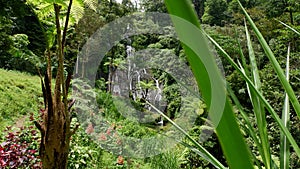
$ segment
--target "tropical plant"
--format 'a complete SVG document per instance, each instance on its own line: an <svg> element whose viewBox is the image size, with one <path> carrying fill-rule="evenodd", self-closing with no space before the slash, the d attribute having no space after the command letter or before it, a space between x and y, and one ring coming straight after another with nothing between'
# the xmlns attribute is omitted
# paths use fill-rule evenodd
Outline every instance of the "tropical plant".
<svg viewBox="0 0 300 169"><path fill-rule="evenodd" d="M40 0L33 0L27 2L32 5L33 5L38 16L41 21L48 23L49 28L45 34L47 37L47 72L43 81L41 76L43 94L44 96L44 108L42 120L41 122L35 121L35 125L39 129L41 133L40 155L44 169L62 168L67 168L67 164L69 151L70 141L71 136L76 132L78 125L72 129L71 126L72 117L70 111L73 102L68 102L68 91L71 79L71 73L66 78L64 70L64 59L65 47L68 29L71 24L75 24L82 17L84 10L84 3L94 10L97 2L93 0L87 0L83 1L79 0L52 0L48 1ZM54 45L56 39L56 57L58 66L56 74L55 85L53 90L51 82L52 76L52 61L50 48Z"/></svg>

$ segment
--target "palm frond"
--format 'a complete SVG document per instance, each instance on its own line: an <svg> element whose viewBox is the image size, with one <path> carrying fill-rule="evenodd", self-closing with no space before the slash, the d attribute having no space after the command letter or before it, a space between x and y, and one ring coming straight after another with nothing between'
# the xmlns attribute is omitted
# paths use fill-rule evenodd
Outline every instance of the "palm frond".
<svg viewBox="0 0 300 169"><path fill-rule="evenodd" d="M71 15L72 19L76 20L75 21L75 23L78 23L79 21L82 17L84 13L84 6L83 2L79 0L75 0L74 2L73 0L73 4L71 10Z"/></svg>
<svg viewBox="0 0 300 169"><path fill-rule="evenodd" d="M83 0L84 4L90 9L94 10L95 11L97 7L98 3L98 1L96 0Z"/></svg>
<svg viewBox="0 0 300 169"><path fill-rule="evenodd" d="M54 14L53 7L53 5L48 3L42 3L44 4L40 4L38 5L36 10L39 10L35 12L38 16L38 18L44 19L49 17Z"/></svg>

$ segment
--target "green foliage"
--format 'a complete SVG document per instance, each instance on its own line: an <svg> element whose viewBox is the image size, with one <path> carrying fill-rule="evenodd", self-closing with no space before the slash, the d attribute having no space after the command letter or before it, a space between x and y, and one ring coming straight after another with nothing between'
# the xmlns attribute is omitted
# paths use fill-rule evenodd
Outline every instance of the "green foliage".
<svg viewBox="0 0 300 169"><path fill-rule="evenodd" d="M215 26L203 25L204 30L222 46L228 53L229 54L234 58L238 57L238 50L236 42L236 35L233 29L236 29L236 33L237 32L241 31L239 27L232 28L234 27L225 27ZM223 68L219 67L225 74L229 76L233 73L234 69L232 67L224 57L220 57L222 56L220 50L214 48L214 47L211 43L210 46L211 50L215 56L217 60L220 59ZM242 41L244 37L240 36L237 38Z"/></svg>
<svg viewBox="0 0 300 169"><path fill-rule="evenodd" d="M45 64L41 61L44 60L40 58L36 55L30 50L29 51L28 46L30 43L26 34L16 34L12 36L13 44L13 46L10 52L12 56L9 60L10 65L9 69L13 69L21 71L25 71L33 74L37 74L37 70L39 71L45 69Z"/></svg>
<svg viewBox="0 0 300 169"><path fill-rule="evenodd" d="M163 153L150 158L150 165L152 169L179 169L181 168L180 163L180 156L182 155L180 151L176 151L174 148L174 150Z"/></svg>
<svg viewBox="0 0 300 169"><path fill-rule="evenodd" d="M9 59L11 56L10 52L9 51L11 50L13 43L12 39L10 33L11 35L12 22L11 20L5 17L1 16L0 19L0 36L1 40L0 45L0 51L1 59L0 66L1 68L6 67L10 66Z"/></svg>
<svg viewBox="0 0 300 169"><path fill-rule="evenodd" d="M205 1L207 0L192 0L192 2L194 6L195 12L197 13L198 17L200 20L201 22L201 19L204 13Z"/></svg>
<svg viewBox="0 0 300 169"><path fill-rule="evenodd" d="M71 168L78 169L87 168L96 169L100 167L102 163L102 157L103 151L99 145L98 145L93 141L82 127L80 127L76 133L72 136L71 140L69 157L68 162L68 167Z"/></svg>
<svg viewBox="0 0 300 169"><path fill-rule="evenodd" d="M141 4L143 8L143 10L145 10L147 12L159 12L166 13L167 11L167 9L165 5L163 0L150 1L146 0L141 0Z"/></svg>
<svg viewBox="0 0 300 169"><path fill-rule="evenodd" d="M68 7L70 1L62 0L57 1L55 0L42 1L38 0L31 0L26 2L28 3L28 4L33 6L36 14L37 14L41 22L51 22L51 18L52 20L53 24L55 20L54 17L54 11L53 4L57 4L61 6L61 11L66 11ZM89 8L95 10L98 2L94 0L74 0L72 5L71 12L71 21L69 25L71 26L76 23L80 20L84 13L84 5L85 5ZM65 16L64 16L62 17L67 17Z"/></svg>
<svg viewBox="0 0 300 169"><path fill-rule="evenodd" d="M267 13L269 17L277 17L281 15L285 12L293 11L294 12L300 9L299 2L296 2L296 0L269 0L267 4L267 8L272 10L268 10Z"/></svg>
<svg viewBox="0 0 300 169"><path fill-rule="evenodd" d="M278 116L271 107L265 100L258 91L256 93L263 101L267 108L274 118L277 124L279 124L279 125L281 129L289 139L293 146L295 151L299 151L299 149L295 141L291 136L291 135L285 127L283 127L282 123ZM253 22L246 13L245 11L244 11L248 18L246 19L248 19L260 40L264 49L267 49L268 47L264 41L263 38L257 29L254 25ZM270 58L272 66L274 66L278 74L278 68L275 62L274 58ZM274 162L274 163L278 165L278 160L272 154L272 158ZM246 83L251 84L251 88L253 89L254 88L252 83L249 82L249 79L242 77L248 82ZM267 126L269 127L273 134L273 136L276 135L273 133L276 133L273 127L270 128L271 127ZM270 55L272 55L270 51L266 51L266 53L269 57L273 57ZM234 68L235 66L238 71L239 68L234 64L233 63ZM224 55L228 58L227 54L225 52ZM244 75L245 77L245 73L241 73L243 77ZM271 138L269 138L272 142L272 138L273 138L272 136ZM245 72L247 72L246 69ZM277 143L273 144L276 145L276 144ZM244 71L243 69L242 72ZM230 58L229 60L231 60ZM269 88L268 90L270 90ZM270 126L272 126L271 124Z"/></svg>
<svg viewBox="0 0 300 169"><path fill-rule="evenodd" d="M246 8L251 8L256 7L264 4L263 3L264 0L239 0L240 3ZM241 10L238 3L238 0L231 0L229 4L229 10L232 12L240 12Z"/></svg>
<svg viewBox="0 0 300 169"><path fill-rule="evenodd" d="M41 25L38 20L32 9L28 5L27 6L25 1L16 0L4 1L6 0L1 0L0 2L1 4L0 15L12 21L12 26L9 31L5 31L6 33L10 35L19 34L26 34L28 37L29 42L28 49L35 53L36 55L40 55L43 54L46 47L44 34L43 33Z"/></svg>
<svg viewBox="0 0 300 169"><path fill-rule="evenodd" d="M265 164L266 168L271 168L271 160L270 147L268 139L268 135L266 125L267 127L266 115L263 103L261 102L254 92L253 89L249 88L248 83L247 86L248 92L250 99L251 97L251 101L258 126L259 136L261 143L261 147L258 145L260 153ZM247 65L243 64L245 73L246 73L249 77L251 73L251 79L254 84L256 89L260 92L262 92L261 89L261 82L259 74L255 55L249 33L246 23L245 24L245 29L247 38L247 42L250 64L250 69L249 71Z"/></svg>
<svg viewBox="0 0 300 169"><path fill-rule="evenodd" d="M205 5L205 12L202 18L203 23L206 23L212 25L224 26L225 23L229 16L227 11L228 7L228 5L226 0L206 0Z"/></svg>
<svg viewBox="0 0 300 169"><path fill-rule="evenodd" d="M220 162L225 163L226 160L224 158L220 144L218 144L217 137L213 130L213 128L208 126L202 125L203 126L198 125L193 127L191 131L188 133L196 140L203 143L202 144L213 156L217 158ZM181 164L182 168L209 168L213 168L215 167L204 158L194 151L186 147L182 152L182 162ZM205 142L202 142L202 140L205 139ZM202 133L207 133L207 136L206 134Z"/></svg>
<svg viewBox="0 0 300 169"><path fill-rule="evenodd" d="M261 33L256 26L253 21L243 7L243 12L244 12L247 19L256 35L265 53L273 67L281 83L288 95L296 113L297 113L298 117L300 117L300 104L290 84L285 78L285 77L284 73L272 51Z"/></svg>
<svg viewBox="0 0 300 169"><path fill-rule="evenodd" d="M74 88L80 90L84 90L86 100L77 100L77 114L73 111L73 117L86 119L72 139L69 160L69 168L141 168L145 169L156 168L213 168L218 162L229 165L237 161L247 162L240 157L226 162L225 157L218 139L222 140L222 135L218 137L210 126L204 125L208 107L198 100L182 99L176 82L168 73L158 70L151 70L147 73L164 85L163 94L167 107L162 113L170 117L170 121L164 120L165 126L159 129L164 130L170 126L171 119L184 118L178 114L179 110L190 112L195 111L198 115L195 125L184 140L183 145L164 153L144 160L132 159L104 151L92 138L88 133L92 131L99 132L106 140L101 143L110 144L111 148L121 153L120 147L115 143L123 141L114 135L117 131L124 136L138 138L148 138L157 134L158 128L155 123L140 124L132 118L128 118L119 112L115 104L126 107L114 99L108 90L109 74L113 74L116 69L122 69L126 58L126 46L131 45L136 51L148 48L161 49L156 55L176 54L185 62L186 56L178 40L167 35L143 34L134 36L120 42L109 51L100 66L98 76L101 80L96 81L96 90L81 82ZM248 88L245 82L245 77L239 75L239 71L235 70L230 61L223 57L224 53L219 47L214 54L220 56L223 64L228 84L233 88L230 92L234 106L234 112L242 134L251 151L251 157L247 157L254 162L257 168L271 168L279 165L279 157L280 134L283 130L276 118L283 109L284 88L279 84L280 80L256 39L252 40L250 48L250 39L254 34L250 29L247 37L244 33L244 16L237 0L205 0L192 0L198 16L202 16L203 22L210 25L204 25L205 31L231 56L232 60L239 61L243 52L256 57L256 67L253 59L243 58L243 71L252 70L258 71L249 71ZM2 0L3 10L1 8L0 29L0 67L35 73L35 67L44 67L41 61L45 46L43 39L46 33L48 46L55 48L55 31L52 5L36 3L32 6L40 18L44 18L41 25L36 21L36 17L22 1L6 1ZM281 68L285 67L285 58L288 44L291 43L290 64L290 83L296 95L300 94L299 47L299 37L296 32L284 27L270 18L281 20L299 31L300 16L299 5L296 0L271 0L267 2L262 0L240 0L241 4L245 7L272 50ZM103 0L96 8L92 1L85 1L92 9L83 10L82 5L83 1L75 1L75 7L72 12L71 25L68 30L68 36L65 49L65 57L69 66L66 71L72 72L78 51L92 34L100 27L111 21L137 10L136 5L127 0L123 0L122 4L107 0ZM38 112L38 103L41 99L39 78L28 75L9 71L0 70L0 130L21 115L26 115L30 112ZM300 139L300 124L296 112L291 108L290 130L285 129L284 134L290 133L290 137L298 143ZM142 0L141 5L144 11L167 12L166 7L163 1L152 1ZM134 25L139 29L154 29L158 28L155 22L137 20ZM290 163L290 168L300 168L299 153L292 149L289 157ZM251 100L247 91L251 86L250 81L254 81L254 75L261 78L261 92L257 94L259 90L250 92ZM155 83L152 79L144 79L137 84L143 90L155 90ZM134 107L143 111L145 104L143 99L131 100ZM231 144L236 137L229 137L233 125L222 125L228 127L228 133L223 135ZM109 122L108 126L98 126L104 119L96 118L97 112ZM91 107L87 100L96 96L97 107ZM196 144L206 137L205 133L214 133L200 146ZM268 100L267 112L265 116L260 106ZM66 11L67 1L61 0L56 2L63 6L62 11ZM178 6L178 10L189 14L189 9L182 9L184 6ZM181 68L172 62L163 64L173 65L174 70ZM185 107L179 107L182 101L190 103ZM293 26L290 19L290 11L294 20ZM204 150L210 151L207 156L203 155ZM169 30L171 35L171 28L163 27L164 31ZM218 135L222 129L217 128ZM258 123L257 120L266 120ZM228 151L230 145L225 147ZM62 14L61 19L66 16ZM214 51L213 47L209 46Z"/></svg>
<svg viewBox="0 0 300 169"><path fill-rule="evenodd" d="M103 0L96 6L95 10L85 9L84 13L82 17L76 25L70 27L68 31L68 38L66 42L66 47L65 58L68 72L72 72L75 66L76 58L79 51L78 49L81 49L86 42L89 37L93 35L99 28L112 21L120 17L125 16L131 12L136 11L129 5L123 5L116 2L107 0ZM102 78L106 78L109 68L109 64L104 65L105 63L112 62L116 59L120 61L126 55L124 51L124 43L121 43L112 48L107 54L103 61L99 66L99 70L100 74L104 74ZM50 34L54 34L51 31Z"/></svg>
<svg viewBox="0 0 300 169"><path fill-rule="evenodd" d="M37 55L43 54L45 46L43 42L43 36L40 25L32 11L24 2L20 1L14 1L9 1L2 2L3 8L1 8L0 13L2 13L0 21L1 25L1 37L2 41L0 55L1 55L0 64L1 68L17 70L21 71L25 71L33 74L37 74L37 68L44 68L44 65L41 64L39 60L42 59Z"/></svg>

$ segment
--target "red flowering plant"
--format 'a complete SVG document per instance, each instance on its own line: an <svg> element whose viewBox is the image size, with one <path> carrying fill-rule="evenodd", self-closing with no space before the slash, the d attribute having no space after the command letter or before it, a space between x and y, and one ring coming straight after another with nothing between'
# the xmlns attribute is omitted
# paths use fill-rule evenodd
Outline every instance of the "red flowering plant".
<svg viewBox="0 0 300 169"><path fill-rule="evenodd" d="M27 126L23 127L20 127L18 131L14 132L11 127L7 127L7 129L3 132L7 133L4 139L2 140L4 140L0 145L0 168L23 168L27 167L35 169L37 169L41 168L41 163L38 154L38 144L40 137L39 139L38 133L34 128L33 126Z"/></svg>
<svg viewBox="0 0 300 169"><path fill-rule="evenodd" d="M114 124L111 124L99 126L93 126L92 123L88 123L87 128L86 126L85 132L95 139L100 144L102 148L106 149L109 148L109 150L115 153L116 154L122 154L123 147L122 140L121 136L119 135L117 130L121 127Z"/></svg>

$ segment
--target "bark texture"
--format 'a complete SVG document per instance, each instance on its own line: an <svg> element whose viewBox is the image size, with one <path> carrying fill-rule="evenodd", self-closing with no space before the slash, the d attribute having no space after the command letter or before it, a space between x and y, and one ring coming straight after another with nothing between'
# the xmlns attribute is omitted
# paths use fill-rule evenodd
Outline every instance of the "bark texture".
<svg viewBox="0 0 300 169"><path fill-rule="evenodd" d="M45 76L42 80L42 88L44 99L44 110L42 110L42 120L38 122L35 122L36 127L40 130L41 134L40 152L40 156L42 161L42 165L44 169L66 169L67 167L68 158L70 141L71 136L74 134L78 127L77 125L72 131L71 128L71 118L70 111L71 107L74 103L74 100L69 102L67 101L68 91L70 84L71 79L71 75L68 75L66 80L64 74L64 55L63 51L66 38L66 33L69 19L66 19L65 27L62 34L60 23L60 14L61 6L54 4L55 18L57 38L57 50L56 54L58 62L58 67L55 82L55 86L54 91L52 91L51 76L52 78L51 65L51 60L50 53L47 58L48 60L48 64L47 72ZM70 0L68 9L67 14L67 18L69 17L72 1Z"/></svg>

